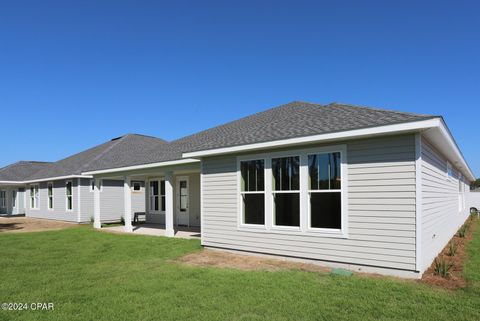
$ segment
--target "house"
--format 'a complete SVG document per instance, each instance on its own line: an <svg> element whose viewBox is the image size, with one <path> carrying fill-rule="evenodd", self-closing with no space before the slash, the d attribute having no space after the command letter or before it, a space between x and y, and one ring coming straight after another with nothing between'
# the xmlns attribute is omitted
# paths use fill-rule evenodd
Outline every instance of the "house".
<svg viewBox="0 0 480 321"><path fill-rule="evenodd" d="M293 102L162 145L158 153L133 159L118 157L115 167L104 161L97 169L83 173L101 179L123 179L125 191L125 229L131 231L131 201L128 196L132 179L148 180L146 209L149 221L165 223L166 235L174 236L175 225L192 224L191 212L200 213L202 246L222 249L242 251L321 261L325 264L345 267L351 269L419 278L469 215L465 200L469 185L475 178L441 116L422 115L340 104L321 105L299 102ZM95 227L101 227L101 209L97 205L95 213ZM105 201L96 194L99 204Z"/></svg>
<svg viewBox="0 0 480 321"><path fill-rule="evenodd" d="M341 104L320 105L302 102L292 102L172 142L121 149L103 154L74 172L78 175L92 178L94 226L100 229L108 210L124 216L125 231L132 231L132 217L136 209L132 187L137 181L145 182L145 210L148 222L161 223L167 236L174 236L179 226L201 226L201 245L212 248L294 258L361 271L419 278L469 215L466 202L469 185L475 178L441 116L423 115ZM105 181L117 182L115 197L105 194Z"/></svg>
<svg viewBox="0 0 480 321"><path fill-rule="evenodd" d="M21 182L25 180L30 176L42 169L51 165L52 164L47 162L27 161L20 161L0 169L0 214L9 215L16 215L25 213L26 196L25 191L25 184Z"/></svg>
<svg viewBox="0 0 480 321"><path fill-rule="evenodd" d="M28 217L41 218L83 223L90 222L93 218L94 201L93 196L93 188L95 184L92 176L81 174L96 163L108 159L109 164L115 164L115 159L118 154L124 154L126 150L133 156L141 151L156 149L167 142L158 138L133 134L127 134L56 162L51 163L31 162L20 162L6 167L0 170L0 198L5 190L7 194L7 205L11 207L10 197L15 190L19 200L14 211L4 211L8 214L24 214ZM102 222L116 222L121 220L123 213L123 181L105 179L98 182L102 196L105 200L112 200L112 202L105 202L102 208ZM145 181L137 181L132 184L133 211L144 212L145 208Z"/></svg>

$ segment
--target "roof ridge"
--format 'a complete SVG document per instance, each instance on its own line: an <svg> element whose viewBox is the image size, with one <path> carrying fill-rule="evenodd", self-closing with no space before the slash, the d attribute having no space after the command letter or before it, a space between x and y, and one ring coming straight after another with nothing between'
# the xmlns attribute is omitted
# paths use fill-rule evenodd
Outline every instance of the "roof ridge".
<svg viewBox="0 0 480 321"><path fill-rule="evenodd" d="M355 108L373 110L385 112L385 111L403 115L425 116L438 117L440 117L435 115L421 114L409 112L404 112L397 110L387 109L376 107L365 106L346 103L332 102L325 106L347 107L351 107Z"/></svg>
<svg viewBox="0 0 480 321"><path fill-rule="evenodd" d="M127 134L128 135L124 135L119 138L115 140L109 141L114 143L112 143L112 144L102 151L96 156L91 159L87 162L83 164L80 168L80 169L84 169L88 167L91 163L103 157L108 152L111 150L121 142L129 135Z"/></svg>

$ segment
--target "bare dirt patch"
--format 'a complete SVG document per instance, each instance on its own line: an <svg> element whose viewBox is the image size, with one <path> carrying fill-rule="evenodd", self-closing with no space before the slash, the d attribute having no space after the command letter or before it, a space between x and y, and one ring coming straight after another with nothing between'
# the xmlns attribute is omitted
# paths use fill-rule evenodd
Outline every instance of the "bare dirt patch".
<svg viewBox="0 0 480 321"><path fill-rule="evenodd" d="M280 259L268 258L250 255L245 255L222 251L204 249L204 250L181 257L178 261L185 264L194 266L209 267L231 268L248 271L256 270L275 271L291 269L314 272L331 272L330 268L320 266L313 264L289 261Z"/></svg>
<svg viewBox="0 0 480 321"><path fill-rule="evenodd" d="M450 255L449 243L436 258L438 259L443 258L452 265L450 272L448 277L443 277L434 273L435 265L435 261L423 275L421 282L444 288L453 290L455 289L464 288L467 284L463 276L463 269L466 258L466 247L473 237L474 232L477 226L477 218L470 217L465 224L468 224L468 231L464 237L459 237L458 233L451 239L457 246L457 253L453 256Z"/></svg>
<svg viewBox="0 0 480 321"><path fill-rule="evenodd" d="M50 220L40 219L25 217L0 217L0 233L17 233L30 232L50 230L55 230L62 229L70 227L77 225L76 223L65 222Z"/></svg>

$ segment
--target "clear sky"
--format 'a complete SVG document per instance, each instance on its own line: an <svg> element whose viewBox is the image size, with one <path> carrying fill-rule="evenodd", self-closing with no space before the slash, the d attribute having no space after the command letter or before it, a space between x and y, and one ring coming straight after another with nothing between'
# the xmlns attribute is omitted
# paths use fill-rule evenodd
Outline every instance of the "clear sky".
<svg viewBox="0 0 480 321"><path fill-rule="evenodd" d="M275 106L295 100L323 103L340 102L429 114L443 115L475 174L480 175L479 129L480 107L480 1L292 1L36 1L0 1L0 118L1 122L0 167L19 160L57 160L126 133L141 133L171 140Z"/></svg>

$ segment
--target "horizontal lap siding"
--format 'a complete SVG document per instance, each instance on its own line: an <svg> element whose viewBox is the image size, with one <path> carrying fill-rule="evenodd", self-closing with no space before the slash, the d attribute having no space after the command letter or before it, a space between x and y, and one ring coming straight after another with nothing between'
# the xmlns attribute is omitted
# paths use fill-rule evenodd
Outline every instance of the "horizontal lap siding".
<svg viewBox="0 0 480 321"><path fill-rule="evenodd" d="M94 214L94 193L91 189L90 179L81 178L81 196L80 221L84 223L90 222L93 218Z"/></svg>
<svg viewBox="0 0 480 321"><path fill-rule="evenodd" d="M468 211L459 212L459 193L458 172L454 170L454 178L447 179L447 159L426 140L422 138L422 239L421 243L422 249L422 265L423 269L427 269L437 255L444 247L455 233L468 216Z"/></svg>
<svg viewBox="0 0 480 321"><path fill-rule="evenodd" d="M415 270L415 146L413 135L353 141L347 143L349 175L348 179L349 227L347 239L322 237L303 234L273 231L254 232L237 229L237 210L238 206L237 187L236 156L207 158L203 160L202 192L203 196L202 236L204 245L233 249L340 262L411 270Z"/></svg>
<svg viewBox="0 0 480 321"><path fill-rule="evenodd" d="M43 182L39 183L39 209L30 209L30 186L27 184L26 193L26 204L27 206L25 210L26 216L30 217L76 222L78 221L78 179L72 179L72 197L73 211L66 211L66 180L61 180L53 181L53 202L54 206L53 209L48 209L48 201L47 182Z"/></svg>
<svg viewBox="0 0 480 321"><path fill-rule="evenodd" d="M100 214L101 222L115 222L120 221L124 214L124 186L123 188L124 180L111 180L103 179L100 194Z"/></svg>

